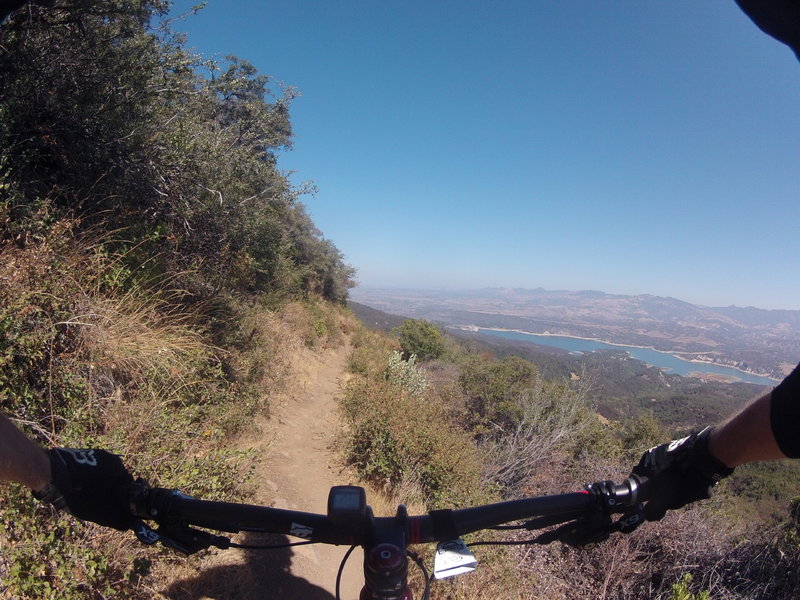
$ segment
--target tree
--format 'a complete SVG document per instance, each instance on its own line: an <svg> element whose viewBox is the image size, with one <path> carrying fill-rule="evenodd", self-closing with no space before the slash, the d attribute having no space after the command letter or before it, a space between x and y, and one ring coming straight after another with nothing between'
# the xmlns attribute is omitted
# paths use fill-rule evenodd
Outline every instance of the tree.
<svg viewBox="0 0 800 600"><path fill-rule="evenodd" d="M52 222L65 215L78 215L85 227L113 232L137 250L129 254L132 262L142 263L157 255L163 273L194 273L191 289L206 294L221 290L252 293L271 292L293 295L314 293L342 303L352 282L353 270L343 262L342 254L315 227L298 198L312 189L308 186L295 187L277 166L277 152L291 147L292 133L288 109L297 92L277 84L245 61L230 56L220 65L190 53L166 19L169 3L164 0L63 0L48 8L33 4L12 16L0 29L0 201L0 239L24 242L26 232L46 213Z"/></svg>
<svg viewBox="0 0 800 600"><path fill-rule="evenodd" d="M459 382L466 396L472 427L477 431L481 431L487 427L511 430L515 428L523 413L523 409L519 400L533 384L536 379L536 370L533 364L517 356L509 356L500 361L491 361L477 357L471 360L463 367Z"/></svg>

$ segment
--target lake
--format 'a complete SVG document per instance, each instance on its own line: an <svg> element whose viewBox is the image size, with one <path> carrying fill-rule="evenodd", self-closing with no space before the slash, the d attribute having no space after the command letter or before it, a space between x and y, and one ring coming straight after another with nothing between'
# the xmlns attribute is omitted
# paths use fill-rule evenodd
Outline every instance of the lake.
<svg viewBox="0 0 800 600"><path fill-rule="evenodd" d="M592 340L562 336L533 334L520 332L478 328L481 334L490 335L555 347L576 353L586 353L601 349L613 349L626 351L631 357L662 369L671 374L686 375L693 373L699 373L719 375L738 381L773 387L779 382L766 377L749 374L733 368L704 363L687 361L665 352L657 351L652 349L621 345Z"/></svg>

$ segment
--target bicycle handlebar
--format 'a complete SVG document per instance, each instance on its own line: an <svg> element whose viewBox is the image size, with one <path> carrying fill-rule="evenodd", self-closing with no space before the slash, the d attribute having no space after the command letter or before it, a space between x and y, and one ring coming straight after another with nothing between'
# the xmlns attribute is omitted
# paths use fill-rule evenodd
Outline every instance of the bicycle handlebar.
<svg viewBox="0 0 800 600"><path fill-rule="evenodd" d="M595 483L580 492L529 498L461 509L436 510L421 516L409 516L404 506L400 504L394 517L376 517L365 503L361 511L344 519L326 515L244 504L199 500L167 488L151 488L141 479L132 486L131 513L136 519L152 520L160 525L156 532L139 520L135 530L141 542L152 544L158 541L187 554L212 546L228 549L231 540L194 529L190 526L232 533L244 531L290 535L314 543L360 546L364 548L368 594L361 597L391 600L411 599L406 583L407 561L405 556L408 545L450 541L466 534L529 518L524 527L530 530L564 524L552 531L541 534L527 543L548 543L559 540L573 545L587 547L606 538L613 531L630 532L644 520L641 502L646 500L646 479L632 476L619 485L609 481ZM612 522L610 514L625 513L616 523Z"/></svg>
<svg viewBox="0 0 800 600"><path fill-rule="evenodd" d="M244 504L199 500L168 488L151 488L143 482L136 482L131 497L131 513L137 518L155 521L162 525L179 523L232 533L250 531L291 535L317 542L337 545L362 543L365 530L353 529L352 524L338 526L326 515ZM460 509L432 511L428 515L407 517L408 544L442 541L506 523L534 517L577 514L589 510L597 502L604 503L606 512L617 513L640 502L641 479L629 478L604 494L591 489L599 484L589 485L586 491L522 499ZM378 522L397 521L398 517L373 517L370 512L370 519Z"/></svg>

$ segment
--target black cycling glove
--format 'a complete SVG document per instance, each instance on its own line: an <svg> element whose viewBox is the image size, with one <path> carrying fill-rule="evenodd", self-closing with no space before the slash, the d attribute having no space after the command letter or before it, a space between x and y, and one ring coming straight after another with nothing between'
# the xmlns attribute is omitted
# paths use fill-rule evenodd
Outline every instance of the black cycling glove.
<svg viewBox="0 0 800 600"><path fill-rule="evenodd" d="M711 497L711 489L722 479L730 475L733 471L709 453L707 442L712 428L707 428L698 433L693 433L684 438L657 446L645 452L632 472L633 476L647 479L646 487L648 499L644 512L647 520L660 520L667 510L680 508L694 501Z"/></svg>
<svg viewBox="0 0 800 600"><path fill-rule="evenodd" d="M38 500L50 503L60 510L66 510L76 517L120 530L130 529L132 521L129 505L128 494L133 478L123 464L119 456L100 449L77 449L55 448L48 451L52 472L52 482L41 491L33 494Z"/></svg>

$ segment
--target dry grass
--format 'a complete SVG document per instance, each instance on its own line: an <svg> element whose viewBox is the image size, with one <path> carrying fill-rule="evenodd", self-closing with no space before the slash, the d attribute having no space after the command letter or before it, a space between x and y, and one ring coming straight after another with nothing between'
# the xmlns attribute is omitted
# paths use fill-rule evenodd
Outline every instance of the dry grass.
<svg viewBox="0 0 800 600"><path fill-rule="evenodd" d="M175 486L207 498L245 499L253 456L237 449L237 438L251 434L270 401L291 383L291 357L308 343L294 329L305 317L297 306L284 312L229 302L223 329L229 333L223 344L211 343L209 319L202 304L185 302L186 294L171 282L150 277L126 267L123 255L110 254L99 240L74 239L66 222L54 228L53 237L21 249L8 244L0 247L0 319L6 328L0 334L13 340L14 354L0 355L0 402L8 413L19 418L49 443L64 446L100 446L122 454L131 471L156 485ZM166 554L157 556L122 534L63 518L71 529L59 533L60 544L77 549L93 549L109 562L108 578L125 579L120 593L129 598L159 598L172 581L188 578L199 565L195 560L178 564ZM20 492L14 500L24 512L25 546L46 556L53 522L38 514L28 495ZM93 590L108 583L87 580L79 555L61 555L54 561L42 560L42 575L63 582L63 573L75 573L73 589ZM21 591L4 580L0 586L14 597L41 597ZM137 559L153 560L152 574L134 569ZM323 345L331 343L332 335L308 325ZM319 320L319 314L305 314L308 323ZM64 598L78 598L82 592L65 592ZM5 503L15 490L1 490ZM331 311L328 323L337 323L337 311ZM8 542L0 535L0 546Z"/></svg>
<svg viewBox="0 0 800 600"><path fill-rule="evenodd" d="M120 296L96 295L87 295L78 308L79 314L56 324L76 329L89 359L89 367L109 373L123 373L134 376L155 372L167 377L180 379L193 369L186 363L191 363L199 356L211 356L214 350L190 324L197 321L197 316L145 290L133 289Z"/></svg>

